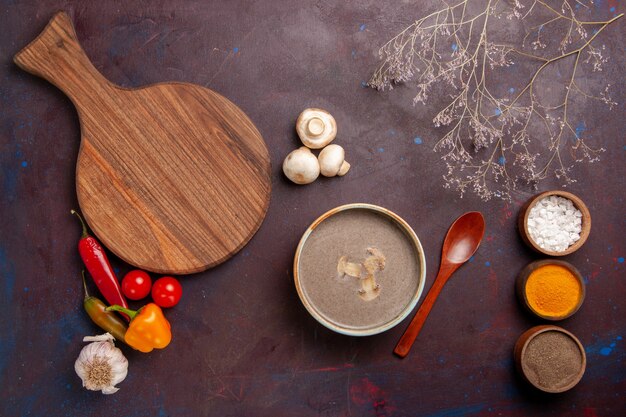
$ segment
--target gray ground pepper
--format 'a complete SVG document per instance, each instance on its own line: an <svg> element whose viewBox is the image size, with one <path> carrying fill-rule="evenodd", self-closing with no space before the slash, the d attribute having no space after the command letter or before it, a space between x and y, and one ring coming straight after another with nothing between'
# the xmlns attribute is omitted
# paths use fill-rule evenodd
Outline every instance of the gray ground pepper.
<svg viewBox="0 0 626 417"><path fill-rule="evenodd" d="M582 364L582 355L578 346L574 340L567 335L563 333L555 331L547 331L536 336L530 341L527 347L522 360L524 372L530 380L534 382L537 386L549 389L558 389L564 387L569 384L574 380L581 368Z"/></svg>

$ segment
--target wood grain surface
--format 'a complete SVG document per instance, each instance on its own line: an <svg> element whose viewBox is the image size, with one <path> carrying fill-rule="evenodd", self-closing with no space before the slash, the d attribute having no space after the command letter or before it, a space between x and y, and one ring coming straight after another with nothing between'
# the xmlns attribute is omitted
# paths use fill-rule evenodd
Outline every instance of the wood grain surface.
<svg viewBox="0 0 626 417"><path fill-rule="evenodd" d="M69 96L78 111L82 137L76 172L76 188L80 207L90 227L108 248L125 261L140 268L160 273L185 274L202 271L225 261L245 245L258 229L268 208L271 188L269 155L261 135L247 116L229 100L206 88L187 83L163 83L135 89L121 88L108 81L93 66L79 44L69 16L60 11L55 15L39 37L16 55L14 61L23 69L48 80Z"/></svg>
<svg viewBox="0 0 626 417"><path fill-rule="evenodd" d="M478 249L485 233L485 222L481 212L468 212L459 217L451 226L444 240L439 271L427 295L394 349L394 353L401 358L406 357L410 351L444 286L455 271L468 261Z"/></svg>

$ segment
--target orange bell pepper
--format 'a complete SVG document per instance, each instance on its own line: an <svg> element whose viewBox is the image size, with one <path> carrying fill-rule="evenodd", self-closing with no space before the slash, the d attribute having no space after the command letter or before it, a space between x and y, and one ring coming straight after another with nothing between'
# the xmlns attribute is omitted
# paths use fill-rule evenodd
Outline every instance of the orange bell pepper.
<svg viewBox="0 0 626 417"><path fill-rule="evenodd" d="M117 311L125 313L130 316L131 321L125 335L125 342L133 348L142 352L150 352L155 348L160 349L165 348L170 342L172 337L170 324L165 317L160 307L153 303L150 303L136 311L131 310L118 305L114 305L106 308L107 311Z"/></svg>

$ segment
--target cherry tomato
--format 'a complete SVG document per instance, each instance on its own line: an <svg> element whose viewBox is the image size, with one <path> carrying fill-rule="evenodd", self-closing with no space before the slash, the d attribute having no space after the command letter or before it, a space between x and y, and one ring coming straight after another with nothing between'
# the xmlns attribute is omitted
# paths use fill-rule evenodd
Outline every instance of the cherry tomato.
<svg viewBox="0 0 626 417"><path fill-rule="evenodd" d="M130 270L124 277L122 281L122 292L128 299L135 300L139 300L147 297L151 290L152 282L150 277L147 272L140 270Z"/></svg>
<svg viewBox="0 0 626 417"><path fill-rule="evenodd" d="M179 302L182 295L182 287L177 279L168 276L157 279L152 287L151 295L154 301L158 306L165 308L173 307Z"/></svg>

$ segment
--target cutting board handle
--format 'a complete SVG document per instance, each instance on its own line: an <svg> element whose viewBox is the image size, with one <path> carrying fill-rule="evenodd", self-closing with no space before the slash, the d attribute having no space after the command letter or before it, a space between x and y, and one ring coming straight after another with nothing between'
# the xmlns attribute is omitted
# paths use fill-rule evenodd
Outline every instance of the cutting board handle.
<svg viewBox="0 0 626 417"><path fill-rule="evenodd" d="M76 103L79 98L94 97L102 93L102 89L108 89L114 85L104 78L92 64L80 45L70 18L65 12L57 12L38 37L14 56L14 62L21 68L28 72L46 79L61 89Z"/></svg>

